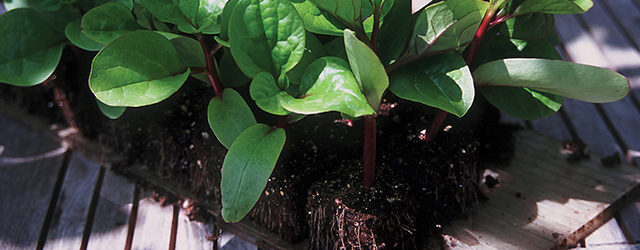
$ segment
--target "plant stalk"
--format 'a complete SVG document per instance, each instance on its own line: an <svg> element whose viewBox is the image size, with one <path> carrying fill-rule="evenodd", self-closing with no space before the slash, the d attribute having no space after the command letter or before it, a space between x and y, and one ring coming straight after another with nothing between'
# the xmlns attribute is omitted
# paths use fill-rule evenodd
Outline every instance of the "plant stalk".
<svg viewBox="0 0 640 250"><path fill-rule="evenodd" d="M373 187L375 183L375 176L376 154L376 119L375 115L365 116L364 146L363 151L363 184L365 189L369 189Z"/></svg>
<svg viewBox="0 0 640 250"><path fill-rule="evenodd" d="M470 45L470 48L465 61L470 66L473 62L478 52L482 39L486 33L486 32L491 26L491 22L497 10L504 1L499 1L493 5L486 11L481 24L476 32L472 41ZM449 112L443 110L439 110L433 122L427 132L425 140L429 142L433 141L440 131L445 120Z"/></svg>
<svg viewBox="0 0 640 250"><path fill-rule="evenodd" d="M213 58L208 47L204 41L204 40L201 34L197 34L198 41L200 42L202 48L205 55L206 64L207 70L207 75L209 79L214 90L214 92L216 96L220 96L224 87L222 86L218 75L213 62Z"/></svg>

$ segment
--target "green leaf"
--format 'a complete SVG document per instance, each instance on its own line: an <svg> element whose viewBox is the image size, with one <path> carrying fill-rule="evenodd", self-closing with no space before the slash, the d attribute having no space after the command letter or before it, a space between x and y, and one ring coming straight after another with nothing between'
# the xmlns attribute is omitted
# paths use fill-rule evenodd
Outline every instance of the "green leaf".
<svg viewBox="0 0 640 250"><path fill-rule="evenodd" d="M189 67L195 67L206 68L206 60L200 44L197 40L183 36L179 36L175 38L169 39L178 53L178 55L184 64Z"/></svg>
<svg viewBox="0 0 640 250"><path fill-rule="evenodd" d="M475 94L472 76L463 58L458 54L454 52L447 53L425 58L400 68L392 72L391 76L391 82L389 89L399 97L441 109L460 117L464 116L472 104Z"/></svg>
<svg viewBox="0 0 640 250"><path fill-rule="evenodd" d="M411 30L410 28L412 20L411 11L411 0L396 0L388 13L385 17L379 31L379 36L377 49L378 55L383 65L388 65L397 59L403 51L408 41L411 34ZM385 5L391 0L385 1Z"/></svg>
<svg viewBox="0 0 640 250"><path fill-rule="evenodd" d="M230 88L226 88L223 92L221 96L217 96L212 98L208 106L208 121L211 128L218 140L228 149L229 149L237 137L246 129L256 124L256 120L251 111L251 110L242 97L238 92Z"/></svg>
<svg viewBox="0 0 640 250"><path fill-rule="evenodd" d="M242 86L250 82L252 80L247 77L244 74L237 65L233 57L229 48L223 48L224 52L218 66L219 76L223 84L227 87L237 87Z"/></svg>
<svg viewBox="0 0 640 250"><path fill-rule="evenodd" d="M286 109L293 112L301 114L314 114L331 111L336 111L347 114L353 117L357 117L365 115L372 115L376 113L371 107L361 91L353 74L349 69L349 64L345 61L336 57L324 57L317 60L308 67L302 79L300 90L303 93L301 97L297 99L289 95L283 97L280 101L281 105Z"/></svg>
<svg viewBox="0 0 640 250"><path fill-rule="evenodd" d="M258 106L265 111L275 115L286 115L290 113L282 107L280 103L280 99L284 96L288 95L287 93L279 88L276 81L272 75L266 72L262 72L257 75L256 76L251 83L250 88L250 94L253 100L255 100Z"/></svg>
<svg viewBox="0 0 640 250"><path fill-rule="evenodd" d="M486 36L477 55L474 65L478 66L488 62L509 58L541 58L557 60L561 60L562 58L553 45L546 39L540 39L525 41L514 39L509 39L506 35L502 34L498 36Z"/></svg>
<svg viewBox="0 0 640 250"><path fill-rule="evenodd" d="M55 11L60 9L64 6L66 1L64 0L29 0L28 2L30 6L45 11Z"/></svg>
<svg viewBox="0 0 640 250"><path fill-rule="evenodd" d="M309 31L314 33L327 35L340 36L343 34L343 30L348 27L334 16L323 10L321 10L314 4L309 0L292 0L292 2L297 11L300 15L303 20L305 28Z"/></svg>
<svg viewBox="0 0 640 250"><path fill-rule="evenodd" d="M275 129L263 124L256 124L243 131L232 145L225 158L222 169L221 184L222 215L224 220L231 223L241 221L255 204L261 195L273 170L286 139L285 131L281 128Z"/></svg>
<svg viewBox="0 0 640 250"><path fill-rule="evenodd" d="M81 9L85 10L90 10L101 5L111 2L115 2L123 4L131 11L131 10L133 10L134 3L133 5L133 0L79 0L78 3Z"/></svg>
<svg viewBox="0 0 640 250"><path fill-rule="evenodd" d="M320 9L325 11L329 13L338 19L349 27L353 29L362 25L362 6L363 8L362 0L309 0L313 3Z"/></svg>
<svg viewBox="0 0 640 250"><path fill-rule="evenodd" d="M601 103L619 100L627 94L630 88L628 79L618 73L601 68L556 60L540 59L524 59L514 58L495 61L482 65L472 73L477 86L496 86L525 87L588 102Z"/></svg>
<svg viewBox="0 0 640 250"><path fill-rule="evenodd" d="M562 104L564 97L527 88L515 87L492 87L482 87L478 89L488 101L505 113L513 117L526 120L533 120L550 116L559 110Z"/></svg>
<svg viewBox="0 0 640 250"><path fill-rule="evenodd" d="M75 45L82 49L89 51L98 51L104 47L104 44L99 43L93 40L88 37L82 32L81 25L81 19L76 19L76 21L71 22L66 26L65 33L67 38Z"/></svg>
<svg viewBox="0 0 640 250"><path fill-rule="evenodd" d="M322 44L313 33L307 33L305 37L306 37L306 46L302 57L298 64L290 71L287 74L290 80L294 84L299 84L302 77L309 65L318 59L322 57L328 55Z"/></svg>
<svg viewBox="0 0 640 250"><path fill-rule="evenodd" d="M531 13L540 12L551 14L576 14L583 13L590 9L593 5L593 2L590 0L525 0L516 8L512 15L516 16L523 15Z"/></svg>
<svg viewBox="0 0 640 250"><path fill-rule="evenodd" d="M33 9L22 8L9 11L0 16L0 60L0 82L4 82L10 84L20 86L31 86L42 82L48 78L53 72L57 66L60 59L65 39L64 33L60 34L52 31L47 25L49 21L42 16L39 12Z"/></svg>
<svg viewBox="0 0 640 250"><path fill-rule="evenodd" d="M231 51L238 65L249 78L253 78L259 73L265 71L277 77L289 71L296 65L303 55L305 44L305 32L302 20L288 0L259 1L255 0L239 0L229 22L229 31Z"/></svg>
<svg viewBox="0 0 640 250"><path fill-rule="evenodd" d="M445 0L445 1L429 6L423 10L417 18L415 26L409 44L409 52L416 55L429 55L459 49L470 43L482 20L485 12L488 7L488 3L480 0Z"/></svg>
<svg viewBox="0 0 640 250"><path fill-rule="evenodd" d="M222 14L220 16L220 24L221 28L220 33L220 39L224 41L228 41L229 39L228 30L229 32L229 22L232 14L239 0L229 0L224 7L223 10Z"/></svg>
<svg viewBox="0 0 640 250"><path fill-rule="evenodd" d="M224 7L224 0L140 0L146 9L161 21L171 23L177 26L180 31L192 34L202 32L208 34L217 34L219 31L218 16L221 14Z"/></svg>
<svg viewBox="0 0 640 250"><path fill-rule="evenodd" d="M133 16L131 11L124 5L119 3L108 3L90 10L83 16L81 25L83 33L88 37L101 44L107 44L119 37L125 34L138 30L145 29L139 25Z"/></svg>
<svg viewBox="0 0 640 250"><path fill-rule="evenodd" d="M357 81L372 108L377 111L379 107L382 95L389 85L389 80L384 67L375 53L365 44L356 38L353 32L349 30L345 30L344 35L345 46L349 60L349 63Z"/></svg>
<svg viewBox="0 0 640 250"><path fill-rule="evenodd" d="M116 119L120 117L125 111L127 107L118 107L110 106L104 103L97 99L95 99L101 112L106 116L111 119Z"/></svg>
<svg viewBox="0 0 640 250"><path fill-rule="evenodd" d="M108 105L113 106L130 106L134 107L152 104L162 101L179 89L189 75L190 71L181 61L173 45L163 36L151 31L137 31L125 35L113 41L100 51L93 60L91 72L89 79L89 86L98 99Z"/></svg>
<svg viewBox="0 0 640 250"><path fill-rule="evenodd" d="M531 40L545 37L552 32L555 24L553 15L542 13L534 13L530 14L524 15L508 19L501 26L501 33L507 34L511 38L523 40Z"/></svg>

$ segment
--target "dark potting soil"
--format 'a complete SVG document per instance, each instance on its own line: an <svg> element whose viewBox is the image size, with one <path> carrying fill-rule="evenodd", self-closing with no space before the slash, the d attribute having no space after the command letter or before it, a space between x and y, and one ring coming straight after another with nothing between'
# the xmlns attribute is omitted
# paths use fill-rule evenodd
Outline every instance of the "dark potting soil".
<svg viewBox="0 0 640 250"><path fill-rule="evenodd" d="M362 121L354 121L350 125L334 113L309 116L287 127L287 144L261 198L249 216L257 223L280 235L283 240L294 243L309 237L315 243L313 230L333 232L334 236L317 236L335 240L336 227L326 225L343 225L343 240L352 245L343 245L348 248L355 247L347 223L360 225L356 230L372 232L368 246L385 246L385 249L422 247L427 245L413 233L435 234L450 219L461 215L475 200L480 170L476 159L479 154L484 160L507 159L512 151L511 130L497 123L499 112L483 108L476 122L457 121L447 132L442 132L435 142L426 142L420 139L423 130L427 129L435 111L422 105L389 97L388 104L398 104L386 114L378 117L378 146L376 186L371 190L363 190L361 186L361 168L363 127ZM148 171L188 189L204 199L219 200L219 182L221 166L226 150L215 138L206 121L206 108L213 93L211 87L196 80L189 81L169 99L157 104L140 108L128 108L121 118L112 121L101 114L87 85L89 64L75 64L76 55L65 50L61 65L54 75L57 79L35 87L21 88L0 84L0 98L7 103L24 107L28 112L44 116L53 124L65 124L77 127L84 136L124 156L125 160L114 165L116 171L126 172L130 166L144 166ZM320 217L313 212L319 209L314 202L328 206L323 213L329 220L329 224L322 225L315 223ZM258 114L259 120L275 126L275 120L262 119ZM396 224L403 230L388 231ZM327 187L341 187L331 192ZM94 56L85 54L86 59Z"/></svg>

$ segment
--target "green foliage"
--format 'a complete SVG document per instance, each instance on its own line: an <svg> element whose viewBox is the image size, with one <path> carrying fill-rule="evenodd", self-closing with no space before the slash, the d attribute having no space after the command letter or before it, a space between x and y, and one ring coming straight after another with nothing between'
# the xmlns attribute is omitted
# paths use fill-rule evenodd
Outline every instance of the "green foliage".
<svg viewBox="0 0 640 250"><path fill-rule="evenodd" d="M31 86L42 82L48 78L54 71L60 59L65 38L64 33L58 33L53 31L48 25L48 20L43 17L39 12L33 9L19 8L7 12L0 17L0 82L3 82L19 86Z"/></svg>
<svg viewBox="0 0 640 250"><path fill-rule="evenodd" d="M189 70L181 61L171 42L161 35L151 31L137 31L122 36L110 43L98 53L93 61L89 82L89 86L98 99L109 106L126 106L137 107L156 103L164 100L180 88L189 75Z"/></svg>
<svg viewBox="0 0 640 250"><path fill-rule="evenodd" d="M376 114L367 101L358 84L353 74L349 69L348 63L341 59L336 57L323 57L310 65L303 76L300 87L301 97L295 98L289 95L284 96L280 101L281 106L290 111L301 114L313 114L331 111L337 111L355 117Z"/></svg>
<svg viewBox="0 0 640 250"><path fill-rule="evenodd" d="M229 40L232 54L238 65L248 77L253 78L260 72L268 72L276 78L292 69L302 57L305 45L305 32L302 20L288 0L277 0L261 2L257 0L239 0L230 18L229 25Z"/></svg>
<svg viewBox="0 0 640 250"><path fill-rule="evenodd" d="M554 49L558 42L553 36L554 14L582 13L594 4L589 0L457 0L427 1L421 11L411 14L411 0L85 0L81 1L51 0L13 0L3 2L8 11L0 17L0 81L19 86L32 86L47 80L55 70L65 44L98 52L92 62L89 84L101 111L109 118L116 119L129 107L150 105L166 99L179 89L190 75L212 86L214 94L207 109L208 122L216 137L228 150L222 169L222 213L224 221L237 222L248 213L260 196L282 150L286 137L283 129L257 123L253 113L258 109L281 117L282 121L294 122L309 114L340 112L346 117L374 120L387 88L399 97L443 110L460 117L466 114L478 92L505 113L524 119L535 119L551 115L559 109L565 97L592 102L607 102L621 99L629 90L629 82L619 74L603 69L559 61L561 55ZM254 108L247 95L256 102Z"/></svg>
<svg viewBox="0 0 640 250"><path fill-rule="evenodd" d="M248 213L260 197L275 166L278 157L284 145L286 137L284 130L280 128L274 129L269 126L262 124L255 124L242 132L231 146L224 161L222 169L221 191L222 195L222 214L225 221L230 222L238 222Z"/></svg>
<svg viewBox="0 0 640 250"><path fill-rule="evenodd" d="M420 60L394 71L391 77L391 81L390 90L399 97L441 109L461 117L467 112L473 102L475 90L474 89L474 80L465 62L460 55L454 52L449 52Z"/></svg>
<svg viewBox="0 0 640 250"><path fill-rule="evenodd" d="M132 13L125 5L118 3L107 3L89 11L83 16L81 25L82 31L86 36L95 41L102 44L107 44L119 37L123 35L134 31L143 29L134 18Z"/></svg>
<svg viewBox="0 0 640 250"><path fill-rule="evenodd" d="M629 81L623 76L615 72L592 66L578 64L556 60L514 58L495 61L482 65L472 73L477 87L490 86L519 87L525 87L588 102L600 103L619 100L629 92Z"/></svg>
<svg viewBox="0 0 640 250"><path fill-rule="evenodd" d="M344 41L350 66L361 89L373 109L377 111L379 108L382 95L389 85L389 80L384 67L374 51L364 43L356 38L353 32L347 29L344 32Z"/></svg>
<svg viewBox="0 0 640 250"><path fill-rule="evenodd" d="M211 100L208 107L208 119L210 126L218 140L227 148L229 149L238 136L246 129L257 123L249 107L238 92L230 88L223 91L222 95L214 97Z"/></svg>

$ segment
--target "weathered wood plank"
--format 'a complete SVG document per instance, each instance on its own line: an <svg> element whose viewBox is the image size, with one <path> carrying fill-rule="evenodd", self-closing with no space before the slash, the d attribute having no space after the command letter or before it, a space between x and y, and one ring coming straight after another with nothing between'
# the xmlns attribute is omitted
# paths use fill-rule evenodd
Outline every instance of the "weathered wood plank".
<svg viewBox="0 0 640 250"><path fill-rule="evenodd" d="M627 244L627 240L621 230L616 219L611 219L591 235L585 239L586 247L590 248L595 247L600 247L610 245L616 245Z"/></svg>
<svg viewBox="0 0 640 250"><path fill-rule="evenodd" d="M172 206L168 206L162 207L161 205L149 198L146 198L139 201L138 213L133 241L132 249L168 249L170 237L173 211Z"/></svg>
<svg viewBox="0 0 640 250"><path fill-rule="evenodd" d="M549 117L544 118L536 120L530 122L533 130L544 135L563 141L572 139L571 134L567 127L564 124L560 115L561 114L556 113Z"/></svg>
<svg viewBox="0 0 640 250"><path fill-rule="evenodd" d="M622 229L623 227L632 239L633 243L640 243L640 196L620 210L620 217L624 218L620 222Z"/></svg>
<svg viewBox="0 0 640 250"><path fill-rule="evenodd" d="M3 148L0 158L0 194L0 210L2 214L0 220L0 249L35 249L53 193L58 176L60 174L63 160L63 155L66 149L57 144L47 140L43 140L42 135L4 117L0 115L0 144Z"/></svg>
<svg viewBox="0 0 640 250"><path fill-rule="evenodd" d="M610 131L605 123L599 115L597 110L593 103L587 103L572 99L565 99L562 109L565 110L567 115L572 123L576 133L583 142L587 145L589 149L601 155L610 155L619 152L624 155Z"/></svg>
<svg viewBox="0 0 640 250"><path fill-rule="evenodd" d="M134 185L123 177L116 175L108 170L105 175L101 191L110 196L101 195L95 198L99 199L88 244L88 249L104 250L117 249L123 249L125 245L125 241L127 236L127 224L130 211L132 206L131 202L133 198ZM104 190L110 190L110 192L104 192Z"/></svg>
<svg viewBox="0 0 640 250"><path fill-rule="evenodd" d="M97 178L100 166L96 163L89 160L77 154L73 154L62 188L55 214L53 222L50 228L44 248L55 250L78 249L80 248L92 196L92 192Z"/></svg>
<svg viewBox="0 0 640 250"><path fill-rule="evenodd" d="M471 249L484 247L502 249L552 249L557 243L560 247L574 245L580 239L588 235L612 217L614 212L633 195L639 192L640 170L627 165L612 168L598 167L597 156L593 154L591 160L575 164L569 164L557 148L560 143L530 131L524 130L517 133L516 152L510 166L503 168L489 168L498 175L499 185L485 193L489 200L480 204L469 219L458 221L445 228L445 234L457 239Z"/></svg>

